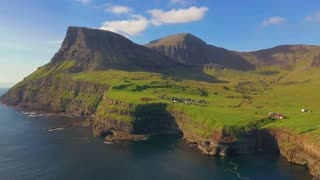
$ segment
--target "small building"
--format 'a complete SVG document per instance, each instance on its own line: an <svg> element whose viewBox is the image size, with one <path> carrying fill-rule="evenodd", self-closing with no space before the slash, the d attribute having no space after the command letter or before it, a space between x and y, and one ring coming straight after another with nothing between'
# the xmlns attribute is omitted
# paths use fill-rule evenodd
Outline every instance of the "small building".
<svg viewBox="0 0 320 180"><path fill-rule="evenodd" d="M311 110L305 109L301 109L301 112L311 112Z"/></svg>
<svg viewBox="0 0 320 180"><path fill-rule="evenodd" d="M162 99L167 99L167 97L164 93L163 95L160 95L159 98Z"/></svg>
<svg viewBox="0 0 320 180"><path fill-rule="evenodd" d="M286 117L280 113L276 113L270 112L269 115L269 117L279 119L285 119Z"/></svg>
<svg viewBox="0 0 320 180"><path fill-rule="evenodd" d="M177 100L174 96L172 99L173 104L174 103L178 102L177 101Z"/></svg>
<svg viewBox="0 0 320 180"><path fill-rule="evenodd" d="M203 100L199 100L198 103L205 104L207 104L207 101Z"/></svg>

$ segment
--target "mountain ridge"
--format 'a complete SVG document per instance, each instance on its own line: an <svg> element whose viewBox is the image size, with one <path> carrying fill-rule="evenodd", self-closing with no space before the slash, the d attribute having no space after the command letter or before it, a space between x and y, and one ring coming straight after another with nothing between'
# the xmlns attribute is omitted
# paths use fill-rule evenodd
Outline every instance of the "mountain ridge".
<svg viewBox="0 0 320 180"><path fill-rule="evenodd" d="M66 35L59 51L55 54L48 66L49 67L55 67L59 62L78 59L74 66L70 68L70 72L92 71L108 69L158 71L164 69L173 69L177 66L187 65L203 67L208 66L215 66L239 70L252 70L256 67L267 66L291 67L303 59L310 61L310 66L319 64L315 60L320 54L320 46L299 44L295 45L281 45L261 50L241 52L218 47L208 44L203 40L190 33L182 33L166 36L166 37L151 41L147 44L141 45L135 43L125 37L110 31L83 27L69 26ZM310 58L303 55L310 53Z"/></svg>
<svg viewBox="0 0 320 180"><path fill-rule="evenodd" d="M175 62L170 61L165 57L154 53L148 49L135 43L128 39L118 34L108 31L83 27L78 27L70 26L67 31L66 36L59 51L54 56L48 66L49 68L55 66L60 63L65 61L76 60L75 65L71 68L71 72L92 71L109 69L138 70L156 70L160 68L170 68L170 66L174 66Z"/></svg>
<svg viewBox="0 0 320 180"><path fill-rule="evenodd" d="M242 57L235 53L226 49L207 44L205 41L189 33L180 33L173 35L167 36L163 38L152 41L144 45L144 46L149 48L157 52L174 60L184 64L195 65L202 65L213 64L233 69L244 70L249 70L254 68L254 66L246 61Z"/></svg>
<svg viewBox="0 0 320 180"><path fill-rule="evenodd" d="M189 33L181 33L177 34L171 35L150 42L144 46L152 49L159 53L174 59L179 62L186 64L200 65L209 64L213 64L228 68L242 70L250 70L254 68L253 66L261 67L262 66L277 66L283 68L288 68L294 66L296 62L299 62L305 60L311 61L319 56L320 46L315 45L297 44L289 45L291 44L283 45L279 45L274 47L252 51L240 51L230 50L208 44L203 40ZM185 41L187 37L194 40ZM310 54L310 57L306 57L305 54ZM318 64L316 61L310 64L316 64Z"/></svg>
<svg viewBox="0 0 320 180"><path fill-rule="evenodd" d="M291 161L308 166L313 175L320 176L320 156L319 149L320 135L319 114L319 103L315 100L320 98L318 91L320 84L320 59L318 47L279 47L256 52L244 53L231 51L209 45L188 34L180 35L162 52L136 44L122 36L108 31L94 30L86 28L70 27L61 48L48 64L40 68L10 89L7 93L0 98L1 103L20 108L26 111L33 111L79 115L86 115L92 117L92 129L95 135L108 136L116 137L120 130L125 139L133 134L174 134L182 132L185 139L196 146L205 154L227 156L231 154L249 154L261 151L258 142L262 142L262 148L273 146ZM282 112L286 119L279 119L273 115L268 116L269 112ZM311 109L312 113L301 113L301 108ZM205 69L206 65L219 67ZM153 41L154 45L161 41ZM178 48L172 48L176 43ZM263 140L257 138L262 136Z"/></svg>

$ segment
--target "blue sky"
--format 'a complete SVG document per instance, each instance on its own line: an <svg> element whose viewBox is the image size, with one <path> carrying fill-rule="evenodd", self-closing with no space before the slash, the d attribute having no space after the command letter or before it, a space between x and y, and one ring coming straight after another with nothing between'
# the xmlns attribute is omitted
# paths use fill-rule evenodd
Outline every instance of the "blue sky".
<svg viewBox="0 0 320 180"><path fill-rule="evenodd" d="M213 45L240 51L249 51L267 48L282 44L309 44L320 45L320 0L314 0L225 0L44 0L0 0L0 84L6 82L17 82L40 66L49 62L54 53L58 50L65 35L68 26L83 26L111 30L122 34L137 43L142 44L154 39L160 38L167 35L183 32L189 32L203 39Z"/></svg>

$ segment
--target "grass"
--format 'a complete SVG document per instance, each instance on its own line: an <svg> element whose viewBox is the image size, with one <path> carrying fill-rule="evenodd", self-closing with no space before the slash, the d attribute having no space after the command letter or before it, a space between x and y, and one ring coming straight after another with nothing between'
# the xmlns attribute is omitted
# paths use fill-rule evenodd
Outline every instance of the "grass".
<svg viewBox="0 0 320 180"><path fill-rule="evenodd" d="M75 82L84 81L99 84L108 84L111 88L103 95L110 99L127 103L134 106L122 107L100 103L101 97L85 93L75 96L73 92L60 92L63 99L74 99L83 102L85 106L94 107L98 107L97 115L117 120L130 121L136 120L128 115L112 113L114 111L120 111L135 112L135 107L147 104L166 104L166 110L171 112L175 111L182 112L188 116L196 126L189 124L188 128L199 134L205 135L210 135L210 132L223 129L231 134L235 134L258 127L263 128L279 128L286 129L298 134L302 134L309 133L313 135L320 135L320 105L318 101L320 98L319 90L320 84L320 73L319 68L306 69L302 61L298 66L290 71L274 67L262 68L256 71L240 71L225 69L220 69L212 71L205 71L207 81L193 80L189 80L182 78L172 77L158 73L142 72L131 72L116 70L112 70L89 72L73 74L65 73L74 63L74 61L67 61L50 70L43 66L26 78L34 80L54 74L56 78L66 77ZM171 97L190 99L197 101L201 100L205 100L207 104L195 103L191 104L175 103L171 102ZM289 118L283 120L271 120L265 119L269 112L280 112ZM300 113L301 108L311 109L313 113ZM170 98L164 99L158 98L164 94ZM30 91L37 91L30 86Z"/></svg>
<svg viewBox="0 0 320 180"><path fill-rule="evenodd" d="M161 102L169 104L168 110L185 112L195 123L201 124L204 127L201 133L198 127L194 130L203 134L214 129L223 127L233 132L250 130L250 125L256 123L267 116L269 112L281 112L289 119L272 121L260 126L264 128L282 128L287 129L298 134L308 133L319 134L320 124L320 106L316 99L320 99L320 95L317 93L320 86L320 76L319 69L314 69L310 70L301 68L290 72L282 70L274 70L270 69L251 72L243 72L231 70L208 72L207 73L215 76L220 80L229 81L226 83L210 83L198 81L191 81L185 80L179 81L167 79L157 79L161 75L153 75L151 79L147 76L136 78L134 74L127 75L126 80L131 84L119 89L111 89L107 94L109 98L134 104L146 103L141 100L142 97L153 99L152 102L157 103ZM206 100L208 104L201 106L196 104L188 105L181 103L174 104L170 101L157 98L160 94L166 94L167 96L183 98L202 99ZM138 84L149 88L143 88L139 91L135 91L131 88ZM315 112L310 113L301 113L300 108L309 108ZM200 93L196 93L198 88L205 91L206 95ZM244 101L243 96L250 96L251 101ZM282 85L290 81L298 82L293 84ZM151 82L156 82L157 86L148 86ZM158 86L164 83L164 87ZM120 84L118 80L115 84ZM117 80L121 79L119 75Z"/></svg>

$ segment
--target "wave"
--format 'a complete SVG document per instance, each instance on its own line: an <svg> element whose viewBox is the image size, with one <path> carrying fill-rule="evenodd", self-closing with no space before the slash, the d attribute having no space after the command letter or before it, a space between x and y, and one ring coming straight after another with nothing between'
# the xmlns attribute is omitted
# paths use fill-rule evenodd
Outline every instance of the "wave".
<svg viewBox="0 0 320 180"><path fill-rule="evenodd" d="M239 179L250 180L250 178L241 176L239 172L238 173L238 169L239 165L233 162L228 163L233 166L233 169L227 168L226 171L230 172L236 175Z"/></svg>
<svg viewBox="0 0 320 180"><path fill-rule="evenodd" d="M106 141L103 143L108 144L114 144L114 142L110 142Z"/></svg>
<svg viewBox="0 0 320 180"><path fill-rule="evenodd" d="M65 129L63 128L53 128L46 130L50 132L51 131L60 131Z"/></svg>

